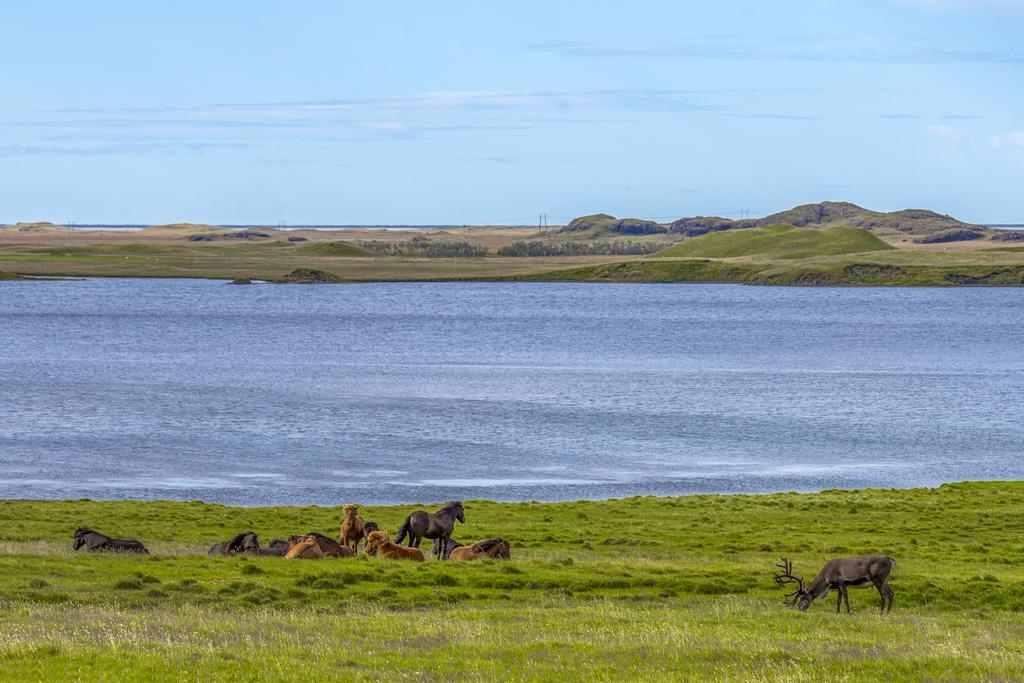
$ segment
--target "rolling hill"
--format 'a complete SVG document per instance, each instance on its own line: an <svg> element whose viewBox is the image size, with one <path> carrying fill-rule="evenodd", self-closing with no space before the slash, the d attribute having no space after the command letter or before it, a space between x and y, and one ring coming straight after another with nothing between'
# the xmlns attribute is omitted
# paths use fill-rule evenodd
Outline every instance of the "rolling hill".
<svg viewBox="0 0 1024 683"><path fill-rule="evenodd" d="M655 255L669 257L728 258L747 256L761 256L774 259L791 259L893 250L893 247L865 230L857 228L833 227L818 229L800 228L789 225L770 225L770 226L732 230L704 235L673 246Z"/></svg>
<svg viewBox="0 0 1024 683"><path fill-rule="evenodd" d="M912 238L921 243L938 243L979 239L1006 232L964 222L953 217L922 209L909 209L891 212L873 211L848 202L825 202L806 204L760 218L736 220L718 216L697 216L681 218L666 225L638 219L619 219L607 214L595 214L575 219L563 228L562 232L576 232L589 231L593 233L648 234L663 232L689 237L695 237L709 233L784 224L796 227L817 228L838 227L859 228L883 237Z"/></svg>

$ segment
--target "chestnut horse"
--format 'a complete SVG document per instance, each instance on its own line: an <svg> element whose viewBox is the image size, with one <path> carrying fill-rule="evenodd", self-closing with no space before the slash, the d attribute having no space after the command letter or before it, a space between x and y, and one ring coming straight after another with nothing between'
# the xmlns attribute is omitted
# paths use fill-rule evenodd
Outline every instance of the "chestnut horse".
<svg viewBox="0 0 1024 683"><path fill-rule="evenodd" d="M409 539L409 546L418 548L423 538L437 539L440 546L440 556L444 557L448 552L447 546L451 538L456 520L465 524L463 505L461 501L450 501L442 505L435 514L422 511L416 511L407 516L398 532L397 543L401 544L408 533Z"/></svg>
<svg viewBox="0 0 1024 683"><path fill-rule="evenodd" d="M422 553L418 548L401 546L391 541L386 531L374 531L369 534L366 543L366 552L369 554L374 554L386 559L407 560L422 562L424 561L424 557Z"/></svg>
<svg viewBox="0 0 1024 683"><path fill-rule="evenodd" d="M289 549L283 556L288 559L320 559L328 557L341 558L347 558L354 557L355 553L350 547L341 545L332 539L317 532L311 532L301 536L294 536L289 538Z"/></svg>
<svg viewBox="0 0 1024 683"><path fill-rule="evenodd" d="M511 559L510 548L510 544L504 539L499 536L479 541L469 546L464 546L453 550L450 555L450 560L472 560L487 557L497 559Z"/></svg>
<svg viewBox="0 0 1024 683"><path fill-rule="evenodd" d="M320 549L315 536L311 535L299 536L292 542L284 556L285 559L322 559L325 557Z"/></svg>
<svg viewBox="0 0 1024 683"><path fill-rule="evenodd" d="M345 518L340 527L340 545L345 546L350 546L356 553L358 550L358 544L365 534L365 525L362 519L357 513L359 506L354 504L347 504L343 506Z"/></svg>

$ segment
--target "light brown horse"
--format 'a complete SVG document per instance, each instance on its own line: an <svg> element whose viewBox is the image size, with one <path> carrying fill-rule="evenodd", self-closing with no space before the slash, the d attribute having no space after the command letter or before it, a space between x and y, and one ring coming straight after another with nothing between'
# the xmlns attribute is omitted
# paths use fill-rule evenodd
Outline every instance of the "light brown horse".
<svg viewBox="0 0 1024 683"><path fill-rule="evenodd" d="M359 506L355 504L347 504L343 506L345 518L340 527L340 544L343 546L350 546L354 551L358 552L358 544L365 534L365 525L362 519L357 513Z"/></svg>
<svg viewBox="0 0 1024 683"><path fill-rule="evenodd" d="M386 559L407 560L423 562L424 558L423 553L417 548L401 546L391 541L387 532L378 530L370 533L366 542L366 553L375 554Z"/></svg>
<svg viewBox="0 0 1024 683"><path fill-rule="evenodd" d="M355 556L355 552L351 547L341 545L332 539L317 532L311 532L305 535L289 537L289 549L283 556L287 559L320 559L329 557L338 558L350 558Z"/></svg>
<svg viewBox="0 0 1024 683"><path fill-rule="evenodd" d="M321 550L315 536L311 535L304 535L306 536L292 537L296 540L291 541L288 551L284 555L284 559L323 559L325 556Z"/></svg>
<svg viewBox="0 0 1024 683"><path fill-rule="evenodd" d="M458 547L450 552L449 559L454 560L472 560L486 557L497 559L511 559L510 548L510 544L504 539L500 537L488 538L467 546Z"/></svg>

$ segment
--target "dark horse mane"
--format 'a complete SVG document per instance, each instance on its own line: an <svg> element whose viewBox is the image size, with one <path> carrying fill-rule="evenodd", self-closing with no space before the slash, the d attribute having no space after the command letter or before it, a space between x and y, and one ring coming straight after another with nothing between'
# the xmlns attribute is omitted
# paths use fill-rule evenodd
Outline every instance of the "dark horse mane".
<svg viewBox="0 0 1024 683"><path fill-rule="evenodd" d="M495 546L505 542L505 539L499 536L482 540L471 545L471 548L477 552L486 552Z"/></svg>
<svg viewBox="0 0 1024 683"><path fill-rule="evenodd" d="M437 509L436 513L441 513L450 511L456 508L462 508L462 501L447 501Z"/></svg>

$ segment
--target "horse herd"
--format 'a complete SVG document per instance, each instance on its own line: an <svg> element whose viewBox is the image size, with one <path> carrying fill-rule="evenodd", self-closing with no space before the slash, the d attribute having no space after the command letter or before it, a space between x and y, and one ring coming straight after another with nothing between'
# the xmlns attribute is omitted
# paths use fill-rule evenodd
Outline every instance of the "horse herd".
<svg viewBox="0 0 1024 683"><path fill-rule="evenodd" d="M208 555L228 555L245 554L283 557L287 559L355 558L360 541L365 541L364 550L367 555L390 559L425 561L419 546L423 538L434 539L433 555L440 560L471 560L481 558L511 559L509 542L500 537L491 537L466 546L451 538L456 522L466 523L462 501L448 501L435 512L416 511L408 515L400 527L395 541L373 521L364 521L358 514L359 505L347 504L342 507L344 515L338 541L317 532L292 536L285 540L275 539L266 547L261 546L256 533L249 531L240 533L228 540L212 544ZM875 587L881 597L881 612L889 612L892 607L894 592L887 581L897 561L885 555L831 559L806 587L803 578L794 575L792 562L784 557L773 579L777 585L797 584L796 590L786 595L785 605L804 611L816 600L823 598L832 590L838 591L836 611L840 612L843 602L850 613L848 588ZM112 538L85 527L76 529L73 546L76 551L83 547L92 552L149 553L139 540ZM400 545L408 537L408 546Z"/></svg>
<svg viewBox="0 0 1024 683"><path fill-rule="evenodd" d="M462 501L448 501L435 512L416 511L408 515L399 529L396 542L373 521L364 521L358 514L359 505L347 504L342 507L344 515L338 541L318 532L290 536L287 540L276 539L261 547L257 534L251 531L242 532L225 541L214 543L207 552L210 556L245 554L261 556L275 556L291 559L349 558L357 555L360 541L364 541L364 551L368 556L422 562L425 558L419 547L424 538L434 540L433 554L437 559L472 560L480 558L511 559L510 544L502 537L491 537L465 546L451 538L456 521L466 523ZM139 540L113 538L86 527L75 530L73 547L76 551L84 547L89 552L149 553ZM408 547L400 545L408 537Z"/></svg>

